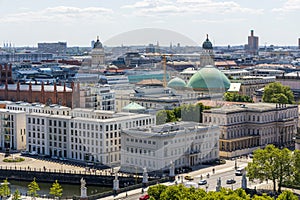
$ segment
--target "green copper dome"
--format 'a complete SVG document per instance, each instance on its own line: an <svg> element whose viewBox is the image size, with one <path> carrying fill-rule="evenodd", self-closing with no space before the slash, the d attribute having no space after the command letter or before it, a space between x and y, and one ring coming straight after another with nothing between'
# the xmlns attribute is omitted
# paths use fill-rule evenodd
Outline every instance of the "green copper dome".
<svg viewBox="0 0 300 200"><path fill-rule="evenodd" d="M181 88L186 87L186 84L184 80L180 78L176 77L174 78L168 82L167 86L171 88Z"/></svg>
<svg viewBox="0 0 300 200"><path fill-rule="evenodd" d="M124 107L123 110L124 111L132 111L145 110L146 108L134 102L131 102L131 103Z"/></svg>
<svg viewBox="0 0 300 200"><path fill-rule="evenodd" d="M212 43L209 41L208 36L207 34L207 39L203 42L202 47L204 49L213 49Z"/></svg>
<svg viewBox="0 0 300 200"><path fill-rule="evenodd" d="M194 90L205 91L213 91L224 92L228 90L230 86L230 82L228 78L219 70L213 66L212 65L208 65L202 68L191 77L187 85L187 87L193 88Z"/></svg>

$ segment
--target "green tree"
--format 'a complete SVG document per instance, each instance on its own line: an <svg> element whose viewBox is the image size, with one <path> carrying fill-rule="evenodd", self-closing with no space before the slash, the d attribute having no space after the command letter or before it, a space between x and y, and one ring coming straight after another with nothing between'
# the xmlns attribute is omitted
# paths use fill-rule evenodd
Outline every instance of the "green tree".
<svg viewBox="0 0 300 200"><path fill-rule="evenodd" d="M291 192L292 191L286 190L284 192L280 194L276 200L298 200L298 197Z"/></svg>
<svg viewBox="0 0 300 200"><path fill-rule="evenodd" d="M0 195L5 198L9 196L10 196L11 192L9 187L9 183L7 179L5 179L2 184L0 188Z"/></svg>
<svg viewBox="0 0 300 200"><path fill-rule="evenodd" d="M40 190L40 188L37 182L36 183L36 179L35 176L33 180L30 184L29 182L28 189L28 194L34 198L40 196L36 193Z"/></svg>
<svg viewBox="0 0 300 200"><path fill-rule="evenodd" d="M267 145L265 149L259 149L254 151L253 158L252 162L248 163L247 170L247 175L252 182L254 179L258 179L262 181L267 180L271 180L273 183L273 190L276 191L276 181L278 181L278 191L280 191L282 183L285 177L289 176L292 170L292 159L291 152L287 149L280 150L273 145Z"/></svg>
<svg viewBox="0 0 300 200"><path fill-rule="evenodd" d="M226 92L223 97L223 98L225 101L238 102L248 102L252 103L253 101L249 96L243 95L238 94L240 93L234 92Z"/></svg>
<svg viewBox="0 0 300 200"><path fill-rule="evenodd" d="M300 185L300 150L295 150L293 156L293 171L294 173L292 177L293 177L293 180L292 180L295 185Z"/></svg>
<svg viewBox="0 0 300 200"><path fill-rule="evenodd" d="M149 195L150 196L154 198L155 200L159 200L160 198L161 193L167 188L167 186L160 184L157 185L149 187L148 191L147 191Z"/></svg>
<svg viewBox="0 0 300 200"><path fill-rule="evenodd" d="M62 196L63 192L63 188L62 187L58 182L56 179L54 183L53 182L51 189L50 187L50 191L49 194L54 195L54 197L58 198Z"/></svg>
<svg viewBox="0 0 300 200"><path fill-rule="evenodd" d="M12 200L21 200L21 196L19 191L20 190L16 189L13 195Z"/></svg>
<svg viewBox="0 0 300 200"><path fill-rule="evenodd" d="M294 97L293 93L290 88L291 87L285 86L278 82L268 84L264 89L263 100L265 102L273 103L290 104L294 103Z"/></svg>

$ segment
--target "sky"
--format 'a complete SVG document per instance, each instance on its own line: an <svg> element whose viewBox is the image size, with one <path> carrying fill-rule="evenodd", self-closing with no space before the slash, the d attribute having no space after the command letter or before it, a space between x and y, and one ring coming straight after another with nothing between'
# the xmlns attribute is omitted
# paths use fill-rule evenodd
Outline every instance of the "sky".
<svg viewBox="0 0 300 200"><path fill-rule="evenodd" d="M0 46L7 42L17 47L22 46L37 47L37 42L67 42L68 47L77 46L90 46L92 41L98 36L103 45L111 46L130 45L146 45L150 43L164 45L176 44L180 42L181 46L188 45L201 45L206 38L207 33L214 46L241 45L247 44L247 36L250 35L250 30L254 30L254 35L259 36L259 45L263 46L268 45L297 46L300 35L300 0L108 0L8 0L0 0Z"/></svg>

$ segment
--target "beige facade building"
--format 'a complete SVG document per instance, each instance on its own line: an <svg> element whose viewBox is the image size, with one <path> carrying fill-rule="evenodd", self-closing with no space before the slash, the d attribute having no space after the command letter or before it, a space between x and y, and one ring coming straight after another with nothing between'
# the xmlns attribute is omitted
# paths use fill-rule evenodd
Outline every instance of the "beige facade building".
<svg viewBox="0 0 300 200"><path fill-rule="evenodd" d="M92 59L91 63L92 67L96 67L98 68L102 66L104 66L105 62L105 56L104 49L101 42L100 43L99 37L97 37L97 41L96 41L90 54Z"/></svg>
<svg viewBox="0 0 300 200"><path fill-rule="evenodd" d="M274 144L279 147L289 147L295 144L294 138L296 134L298 122L298 105L288 105L265 103L254 103L252 104L248 104L224 106L223 107L204 111L203 114L203 123L214 124L218 124L220 127L220 157L225 157L229 158L248 154L261 147L262 148L269 144Z"/></svg>

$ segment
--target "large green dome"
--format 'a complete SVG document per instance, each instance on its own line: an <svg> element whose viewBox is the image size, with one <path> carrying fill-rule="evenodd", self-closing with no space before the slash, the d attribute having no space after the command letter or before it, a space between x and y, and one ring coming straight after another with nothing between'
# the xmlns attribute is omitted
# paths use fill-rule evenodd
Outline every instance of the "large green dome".
<svg viewBox="0 0 300 200"><path fill-rule="evenodd" d="M208 65L202 68L191 77L187 85L187 87L193 88L194 90L203 91L213 91L224 92L228 90L230 86L230 82L228 78L219 70L213 66L212 65Z"/></svg>
<svg viewBox="0 0 300 200"><path fill-rule="evenodd" d="M168 82L167 86L171 88L181 88L186 87L186 84L184 80L180 78L176 77L174 78Z"/></svg>

